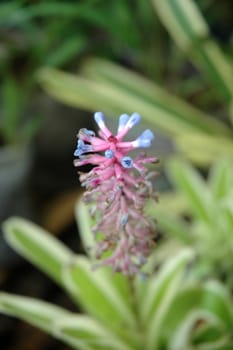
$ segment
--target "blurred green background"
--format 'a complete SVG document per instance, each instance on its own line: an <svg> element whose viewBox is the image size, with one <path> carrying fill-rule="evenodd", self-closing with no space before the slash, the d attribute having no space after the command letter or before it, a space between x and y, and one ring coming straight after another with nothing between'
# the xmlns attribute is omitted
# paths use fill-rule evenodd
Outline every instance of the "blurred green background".
<svg viewBox="0 0 233 350"><path fill-rule="evenodd" d="M160 157L159 176L154 184L160 195L160 205L149 204L147 210L151 217L156 218L160 239L155 260L159 264L184 247L192 247L198 257L192 273L200 282L212 277L223 283L232 297L233 286L233 186L233 73L232 69L233 49L232 21L233 9L231 1L203 0L129 0L19 1L13 0L0 2L0 74L1 78L0 101L0 220L3 221L13 215L19 215L32 220L51 231L77 252L81 250L73 213L76 200L80 193L77 175L72 163L76 134L81 127L93 128L92 112L102 110L109 119L108 123L115 128L119 114L137 112L142 115L143 125L132 136L139 134L144 127L152 129L156 136L153 148L148 152ZM57 303L72 309L72 305L53 284L16 256L4 241L1 232L0 241L0 286L6 291L34 296ZM0 322L0 342L5 350L66 349L65 345L54 341L33 330L33 342L28 342L28 334L32 329L16 321L7 321L1 315ZM27 283L21 281L27 272Z"/></svg>

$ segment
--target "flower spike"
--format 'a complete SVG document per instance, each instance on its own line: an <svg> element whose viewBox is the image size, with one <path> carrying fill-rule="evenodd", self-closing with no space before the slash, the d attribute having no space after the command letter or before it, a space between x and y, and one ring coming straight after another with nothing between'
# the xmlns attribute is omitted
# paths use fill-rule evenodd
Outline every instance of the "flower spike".
<svg viewBox="0 0 233 350"><path fill-rule="evenodd" d="M142 152L134 159L128 155L128 152L136 148L145 148L150 146L155 136L150 129L146 130L135 140L126 142L122 141L124 137L131 128L139 122L141 118L138 113L134 113L130 116L126 114L122 114L119 119L117 136L113 136L110 130L106 127L103 114L97 111L94 115L95 120L99 127L99 137L95 136L94 132L82 128L78 134L77 148L73 154L80 159L74 159L74 165L79 167L83 165L90 164L95 165L89 173L82 173L80 176L81 185L87 189L84 195L85 202L93 205L91 211L98 221L93 229L95 236L100 232L102 233L102 240L96 239L96 258L100 259L107 250L111 253L107 258L101 260L101 265L110 265L113 269L127 275L133 275L139 271L146 262L149 255L154 244L155 230L153 222L145 216L143 211L147 200L150 198L155 198L150 180L156 175L156 172L148 172L144 164L157 162L157 158L153 157L148 157Z"/></svg>

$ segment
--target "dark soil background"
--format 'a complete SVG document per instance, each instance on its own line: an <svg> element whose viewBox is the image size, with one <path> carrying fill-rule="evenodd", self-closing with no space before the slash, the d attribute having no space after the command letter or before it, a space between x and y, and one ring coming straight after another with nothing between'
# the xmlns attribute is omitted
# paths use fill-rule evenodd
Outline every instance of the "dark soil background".
<svg viewBox="0 0 233 350"><path fill-rule="evenodd" d="M19 215L23 212L25 217L44 227L76 252L82 251L78 233L73 213L76 200L81 193L76 170L73 166L73 153L76 143L76 134L81 126L92 127L92 116L87 113L78 111L61 105L44 96L39 96L33 109L43 107L44 113L48 116L31 146L33 156L32 164L25 194L30 208L22 208L23 201L8 213L8 217L15 215ZM5 250L0 258L0 290L16 294L30 296L56 304L75 312L77 308L60 288L47 277L6 246ZM0 314L0 350L64 350L69 349L66 345L31 326L16 319Z"/></svg>

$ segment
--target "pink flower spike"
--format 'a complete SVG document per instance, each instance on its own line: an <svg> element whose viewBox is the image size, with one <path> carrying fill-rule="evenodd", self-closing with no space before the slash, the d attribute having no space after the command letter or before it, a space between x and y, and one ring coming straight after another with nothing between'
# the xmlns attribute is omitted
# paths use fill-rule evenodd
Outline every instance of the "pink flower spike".
<svg viewBox="0 0 233 350"><path fill-rule="evenodd" d="M115 137L106 126L102 112L97 112L94 116L100 130L97 138L94 132L86 129L81 129L78 135L77 149L74 154L79 158L74 160L74 165L78 167L87 164L94 165L93 169L87 173L80 174L81 185L86 188L83 201L93 206L90 210L97 223L93 229L93 233L96 240L96 259L102 259L99 266L108 265L114 270L127 275L133 275L139 272L141 268L146 262L155 242L155 230L154 223L144 215L144 210L147 200L157 198L153 191L151 180L156 175L156 171L149 172L144 164L157 162L157 157L148 157L143 153L138 154L134 159L128 155L129 151L138 147L146 148L150 146L154 138L152 131L148 129L141 134L135 141L122 142L123 138L130 129L140 121L140 114L134 113L130 116L123 114L119 117L118 132ZM107 258L102 258L106 251L110 253ZM102 239L97 236L100 231Z"/></svg>

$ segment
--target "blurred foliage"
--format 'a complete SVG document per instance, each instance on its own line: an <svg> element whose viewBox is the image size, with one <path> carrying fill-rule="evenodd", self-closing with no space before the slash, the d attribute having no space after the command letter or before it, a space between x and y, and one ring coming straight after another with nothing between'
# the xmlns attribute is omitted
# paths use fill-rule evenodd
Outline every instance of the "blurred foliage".
<svg viewBox="0 0 233 350"><path fill-rule="evenodd" d="M173 38L177 43L190 57L194 61L202 68L203 72L207 74L214 84L215 88L219 91L225 102L231 103L233 95L232 72L232 68L227 59L223 55L218 46L212 38L207 24L201 13L193 0L175 0L166 0L162 1L156 0L152 0L158 15L165 26Z"/></svg>
<svg viewBox="0 0 233 350"><path fill-rule="evenodd" d="M75 349L93 350L114 349L136 350L143 349L148 350L165 349L172 350L193 348L197 350L230 349L232 345L233 304L227 291L220 283L212 281L201 283L191 277L191 269L187 275L189 264L195 256L193 249L183 249L177 254L163 262L160 267L155 269L152 259L145 268L145 272L150 274L146 279L138 276L133 280L119 274L114 274L106 267L93 271L92 266L96 262L92 259L80 255L76 255L49 234L37 226L25 220L13 217L4 223L5 236L9 244L23 256L34 264L56 281L86 313L86 315L72 313L54 305L30 298L0 293L0 311L8 315L16 316L26 321L65 342ZM77 211L79 227L84 246L88 247L87 254L91 254L92 241L91 224L87 209L82 203L77 203Z"/></svg>
<svg viewBox="0 0 233 350"><path fill-rule="evenodd" d="M229 58L225 56L211 35L207 24L195 3L190 0L186 2L181 0L171 1L167 0L162 2L153 1L158 13L176 41L189 56L194 63L198 63L205 74L201 75L189 67L187 77L176 83L180 85L183 98L179 98L171 91L169 74L163 77L163 81L156 79L158 83L153 82L153 76L148 80L142 76L118 65L102 59L90 59L85 61L78 76L52 69L44 68L39 72L39 80L47 92L64 103L89 110L101 110L111 115L116 115L124 111L130 113L136 110L142 115L161 132L172 137L178 149L182 152L192 161L202 166L206 166L212 163L218 156L227 155L232 158L233 154L232 131L232 83L233 73ZM168 58L172 68L173 62L179 62L175 72L185 72L185 59L177 60L177 53ZM202 76L210 78L208 84L202 80ZM154 60L154 66L160 66L155 55ZM198 104L192 99L192 95L197 95ZM169 85L166 91L162 85ZM218 96L218 89L224 94ZM173 6L177 7L175 12ZM163 82L167 78L167 83Z"/></svg>
<svg viewBox="0 0 233 350"><path fill-rule="evenodd" d="M24 114L29 113L28 108L37 91L35 74L40 66L63 67L74 70L81 58L93 53L129 62L137 61L139 66L149 74L158 75L160 70L156 68L153 72L151 62L157 45L154 41L155 36L159 39L158 23L153 24L154 20L149 2L142 6L141 2L137 0L136 5L129 1L121 0L114 2L107 2L102 0L68 1L42 1L32 2L20 0L1 2L0 7L0 73L2 77L2 106L0 128L2 141L6 143L25 142L39 126L41 117L36 115L28 117ZM133 8L135 12L135 17L130 16ZM144 35L149 39L145 44ZM144 54L147 45L147 54Z"/></svg>
<svg viewBox="0 0 233 350"><path fill-rule="evenodd" d="M81 60L93 54L119 62L139 72L167 88L173 93L179 94L196 106L206 109L218 111L218 117L221 113L221 118L226 119L226 112L220 104L217 95L217 89L225 96L231 108L231 70L221 52L211 38L211 49L206 54L211 62L204 60L203 71L212 72L214 77L218 76L218 81L213 89L203 75L199 74L182 53L178 50L161 25L159 18L153 10L153 6L156 1L132 1L128 0L110 1L99 0L67 1L41 1L32 2L21 0L16 0L9 2L1 2L0 7L0 35L1 39L0 52L0 71L3 77L3 85L12 86L11 96L16 89L20 98L13 100L14 112L7 99L3 97L5 109L3 109L0 125L4 139L11 142L16 138L24 139L26 134L37 128L38 122L26 121L33 124L25 129L20 137L19 128L26 118L24 114L36 91L36 73L39 67L44 66L60 67L75 71ZM212 29L220 36L216 28L229 31L225 19L229 16L228 6L224 4L213 8L213 0L199 0L198 4L208 19ZM190 41L190 45L202 40L195 31L196 27L201 27L209 28L194 5L194 33L188 37ZM179 43L180 32L190 32L183 28L179 18L174 17L173 21L177 21L176 27L180 25L176 38ZM230 56L232 42L224 40L224 51ZM188 10L178 0L177 4L184 12L182 16L189 18ZM166 0L161 7L165 6L168 15L170 2ZM207 30L209 43L211 31ZM28 119L38 119L36 115ZM194 57L191 50L190 59ZM212 48L216 54L212 55Z"/></svg>
<svg viewBox="0 0 233 350"><path fill-rule="evenodd" d="M233 265L232 261L233 245L233 179L232 163L226 159L220 160L213 165L209 172L208 182L203 179L197 171L187 163L179 159L172 159L167 166L167 173L174 186L174 190L170 193L161 196L161 204L155 209L153 205L148 207L148 213L154 217L159 217L159 227L163 230L167 239L174 239L183 245L192 247L198 255L198 263L196 266L196 272L199 278L214 277L223 280L232 291L233 285ZM183 205L176 205L177 201Z"/></svg>
<svg viewBox="0 0 233 350"><path fill-rule="evenodd" d="M165 135L167 135L173 139L177 147L190 159L194 162L203 166L208 165L214 161L217 157L226 154L233 157L232 130L228 125L200 110L168 92L156 84L138 75L111 63L98 59L94 59L87 62L82 71L84 76L74 76L70 74L51 69L43 69L40 73L40 79L47 92L64 102L71 105L91 110L103 110L112 115L120 114L123 110L127 113L131 113L136 110L155 128Z"/></svg>

